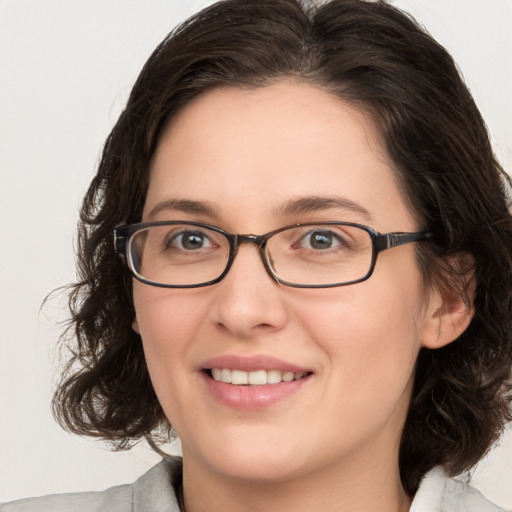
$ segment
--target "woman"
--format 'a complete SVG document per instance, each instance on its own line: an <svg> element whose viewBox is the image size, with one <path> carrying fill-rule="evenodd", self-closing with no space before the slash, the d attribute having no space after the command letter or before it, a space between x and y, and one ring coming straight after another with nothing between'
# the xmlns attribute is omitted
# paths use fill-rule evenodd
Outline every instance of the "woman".
<svg viewBox="0 0 512 512"><path fill-rule="evenodd" d="M42 498L5 505L5 510L209 510L275 510L413 511L500 510L476 491L449 478L476 465L510 419L508 387L512 357L510 280L512 225L505 191L506 177L493 156L484 124L449 55L410 19L385 3L339 0L308 8L293 0L265 1L229 0L210 7L180 27L158 47L141 72L125 110L108 138L97 174L84 201L80 231L80 281L71 296L76 347L55 399L55 413L69 430L126 447L144 437L157 443L176 431L183 445L183 460L166 460L132 485L95 493Z"/></svg>

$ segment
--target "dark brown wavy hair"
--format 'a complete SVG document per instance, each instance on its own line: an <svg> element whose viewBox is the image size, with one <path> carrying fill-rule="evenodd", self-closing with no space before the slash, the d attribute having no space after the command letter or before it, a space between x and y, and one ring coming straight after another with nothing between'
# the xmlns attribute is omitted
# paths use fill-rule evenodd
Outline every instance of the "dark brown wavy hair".
<svg viewBox="0 0 512 512"><path fill-rule="evenodd" d="M507 197L508 180L494 156L482 118L450 55L410 17L383 1L334 0L316 5L298 0L224 0L204 10L174 30L154 51L139 75L124 110L105 143L98 170L82 205L78 235L78 283L72 287L70 298L72 322L62 341L72 354L54 398L54 414L64 427L78 434L102 437L121 450L144 437L171 430L151 385L139 335L131 329L134 316L130 276L113 249L113 228L121 222L140 222L148 184L149 165L164 127L186 104L205 92L221 86L256 88L289 78L320 87L349 103L373 119L382 136L405 193L423 228L434 232L433 240L418 247L418 259L427 284L452 288L465 297L465 275L448 263L460 255L472 255L477 283L474 318L466 331L454 342L439 350L422 349L418 358L413 396L401 441L399 462L404 489L412 496L426 470L442 464L451 475L469 469L487 452L510 418L509 406L512 347L512 223Z"/></svg>

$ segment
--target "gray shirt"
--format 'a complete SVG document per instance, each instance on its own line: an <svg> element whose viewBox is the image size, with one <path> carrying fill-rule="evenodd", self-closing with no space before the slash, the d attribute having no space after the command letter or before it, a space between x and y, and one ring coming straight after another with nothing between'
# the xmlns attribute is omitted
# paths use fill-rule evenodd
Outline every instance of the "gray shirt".
<svg viewBox="0 0 512 512"><path fill-rule="evenodd" d="M101 492L89 492L53 495L36 498L29 498L6 504L0 506L0 512L180 512L176 491L181 486L182 472L181 458L170 460L164 460L140 477L132 484L113 487ZM476 489L446 476L442 468L438 467L430 471L424 478L414 499L410 512L510 512L490 502Z"/></svg>

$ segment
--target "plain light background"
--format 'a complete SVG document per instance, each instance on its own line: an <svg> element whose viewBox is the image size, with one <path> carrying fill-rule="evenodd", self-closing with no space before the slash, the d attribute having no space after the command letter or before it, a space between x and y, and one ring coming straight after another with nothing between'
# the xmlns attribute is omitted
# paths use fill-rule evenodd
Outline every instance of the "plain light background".
<svg viewBox="0 0 512 512"><path fill-rule="evenodd" d="M44 296L55 288L74 281L74 233L80 201L95 170L102 143L121 110L137 74L153 47L179 22L211 1L195 0L0 0L0 403L0 501L56 492L102 489L115 484L132 481L160 458L143 445L127 453L110 453L102 443L81 439L61 431L50 416L50 400L59 369L56 342L63 326L57 323L66 317L65 296L50 301L40 310ZM498 156L508 170L512 170L512 0L404 0L392 2L414 14L455 57L487 121ZM475 484L500 504L512 508L512 436L510 432L475 473Z"/></svg>

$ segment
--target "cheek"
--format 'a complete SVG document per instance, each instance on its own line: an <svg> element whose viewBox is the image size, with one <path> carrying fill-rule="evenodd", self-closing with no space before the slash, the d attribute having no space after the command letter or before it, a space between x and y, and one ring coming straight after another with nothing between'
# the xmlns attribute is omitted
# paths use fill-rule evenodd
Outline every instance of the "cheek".
<svg viewBox="0 0 512 512"><path fill-rule="evenodd" d="M356 389L360 392L365 389L372 393L384 393L389 386L399 388L406 386L411 378L420 347L420 335L423 310L422 287L414 281L405 282L404 287L397 283L388 283L380 282L372 276L370 280L350 287L326 290L295 308L303 329L308 332L325 354L333 371L345 389Z"/></svg>
<svg viewBox="0 0 512 512"><path fill-rule="evenodd" d="M138 327L140 332L149 373L155 392L168 420L176 431L180 433L189 430L188 421L195 421L195 412L190 410L190 404L194 399L191 393L188 379L193 368L190 347L195 345L191 342L198 337L197 333L204 321L204 313L201 309L201 301L195 299L193 292L185 296L178 292L155 288L137 283L134 286L134 301Z"/></svg>
<svg viewBox="0 0 512 512"><path fill-rule="evenodd" d="M136 323L144 343L153 351L166 351L179 348L179 341L199 327L202 316L199 301L193 299L194 290L187 290L187 294L177 291L152 287L136 282L133 286L133 293L136 316Z"/></svg>
<svg viewBox="0 0 512 512"><path fill-rule="evenodd" d="M189 343L201 325L202 313L197 303L189 297L184 297L179 293L169 292L169 290L150 287L144 284L136 283L133 288L134 302L136 313L136 323L142 339L145 355L153 385L158 393L159 389L172 388L168 383L178 377L177 373L187 367L186 353ZM191 307L191 303L195 303L197 307Z"/></svg>
<svg viewBox="0 0 512 512"><path fill-rule="evenodd" d="M332 454L357 446L369 439L386 437L391 444L397 443L407 412L411 396L415 364L420 346L416 317L421 309L420 301L413 300L414 294L386 290L369 281L351 287L324 290L313 297L305 297L301 305L298 300L294 304L297 320L300 324L299 331L308 333L307 339L316 346L322 361L321 370L322 375L320 395L322 404L315 402L316 418L311 420L311 430L322 430L324 439L330 440L326 446L318 447Z"/></svg>

